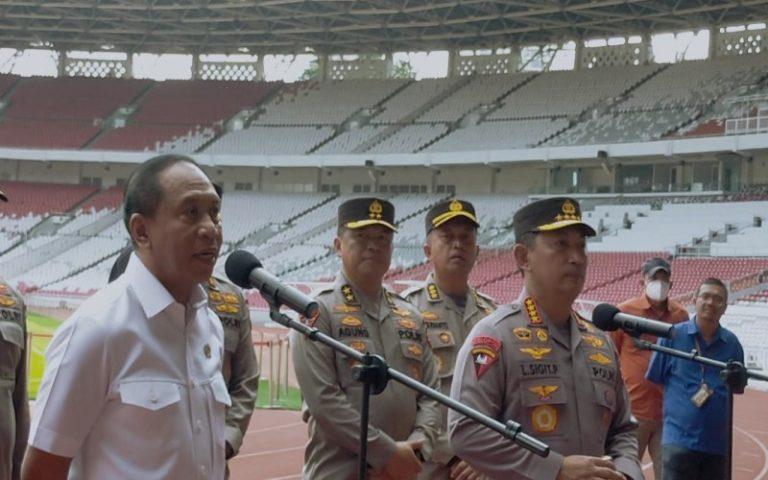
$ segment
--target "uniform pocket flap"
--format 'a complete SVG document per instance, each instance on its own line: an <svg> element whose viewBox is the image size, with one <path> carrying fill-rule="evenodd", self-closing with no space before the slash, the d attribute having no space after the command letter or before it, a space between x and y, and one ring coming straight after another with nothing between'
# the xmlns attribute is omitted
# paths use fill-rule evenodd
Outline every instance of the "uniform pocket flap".
<svg viewBox="0 0 768 480"><path fill-rule="evenodd" d="M567 403L567 396L562 379L547 379L526 381L521 383L522 402L525 407L532 407L545 404L563 404Z"/></svg>
<svg viewBox="0 0 768 480"><path fill-rule="evenodd" d="M592 381L596 400L596 402L614 412L616 408L616 392L614 386L605 383L601 381Z"/></svg>
<svg viewBox="0 0 768 480"><path fill-rule="evenodd" d="M123 403L147 409L153 411L159 410L180 401L179 385L171 382L151 381L138 381L136 382L129 382L121 384L119 388L120 396Z"/></svg>
<svg viewBox="0 0 768 480"><path fill-rule="evenodd" d="M421 361L424 351L424 346L417 342L411 341L401 341L401 348L404 356L407 358L419 361Z"/></svg>
<svg viewBox="0 0 768 480"><path fill-rule="evenodd" d="M231 398L228 392L227 387L223 378L220 374L215 377L211 383L212 392L216 401L225 405L229 407L232 403Z"/></svg>
<svg viewBox="0 0 768 480"><path fill-rule="evenodd" d="M4 340L15 345L21 349L25 348L24 347L24 340L23 329L19 325L7 322L0 322L0 337Z"/></svg>
<svg viewBox="0 0 768 480"><path fill-rule="evenodd" d="M456 345L455 340L451 331L446 329L429 329L427 333L429 343L432 349L437 349L445 347L452 347Z"/></svg>

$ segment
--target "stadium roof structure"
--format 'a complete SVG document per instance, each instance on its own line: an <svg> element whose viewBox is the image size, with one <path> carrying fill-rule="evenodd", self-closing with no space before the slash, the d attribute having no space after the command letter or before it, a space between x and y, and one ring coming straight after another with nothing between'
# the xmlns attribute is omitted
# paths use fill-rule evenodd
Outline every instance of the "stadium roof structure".
<svg viewBox="0 0 768 480"><path fill-rule="evenodd" d="M738 22L765 22L768 0L509 0L499 1L465 0L186 0L0 0L0 46L21 49L39 46L61 50L113 50L129 52L174 53L213 53L292 54L310 52L329 54L484 48L518 45L538 45L580 38L587 39L681 30Z"/></svg>

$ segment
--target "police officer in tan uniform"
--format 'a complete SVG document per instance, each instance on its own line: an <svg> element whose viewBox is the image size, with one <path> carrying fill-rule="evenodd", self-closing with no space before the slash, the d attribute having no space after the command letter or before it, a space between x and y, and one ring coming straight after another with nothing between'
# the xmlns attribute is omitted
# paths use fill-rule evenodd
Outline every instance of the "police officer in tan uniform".
<svg viewBox="0 0 768 480"><path fill-rule="evenodd" d="M417 309L396 294L384 288L381 282L390 265L394 224L394 207L389 201L373 198L357 198L343 203L338 209L338 232L334 247L342 262L342 270L331 287L319 291L316 296L320 309L319 316L304 321L358 351L381 355L394 368L433 388L438 389L438 377L422 319ZM311 480L345 480L357 478L362 384L353 379L354 361L326 346L294 333L292 338L293 358L297 377L305 400L304 419L308 422L309 438L305 451L304 479ZM390 381L383 393L371 397L368 442L368 462L372 479L406 480L415 478L421 469L422 458L429 459L436 433L439 411L436 402L394 381Z"/></svg>
<svg viewBox="0 0 768 480"><path fill-rule="evenodd" d="M27 374L26 359L27 345L26 308L20 295L5 282L0 280L0 480L16 480L20 478L22 461L27 445L29 426L29 414L27 396ZM0 191L0 201L9 201L4 193Z"/></svg>
<svg viewBox="0 0 768 480"><path fill-rule="evenodd" d="M241 446L256 403L260 374L259 367L255 356L252 337L252 327L248 305L239 288L227 280L217 277L211 277L206 285L209 301L209 306L221 320L224 332L224 346L225 354L222 369L232 403L227 409L225 418L226 426L225 438L226 442L226 458L230 459L237 454Z"/></svg>
<svg viewBox="0 0 768 480"><path fill-rule="evenodd" d="M609 337L578 316L572 309L572 304L582 290L587 268L586 237L595 235L594 229L582 222L578 202L567 198L552 198L530 203L514 215L516 243L513 251L517 265L523 272L525 289L520 302L502 306L475 326L459 352L451 394L453 398L500 421L513 420L521 423L524 430L551 446L549 457L542 458L519 447L492 431L450 411L449 424L451 443L457 455L479 471L494 479L575 479L638 480L643 478L637 455L637 444L634 434L637 424L631 414L627 392L620 374L617 355Z"/></svg>
<svg viewBox="0 0 768 480"><path fill-rule="evenodd" d="M208 294L208 304L220 319L224 332L224 346L225 354L222 367L222 371L232 403L226 412L225 450L227 460L237 455L248 427L256 403L260 373L253 346L250 315L246 301L238 287L226 280L218 277L211 277L204 286ZM129 247L122 251L114 263L109 278L110 283L119 277L125 269L133 249Z"/></svg>
<svg viewBox="0 0 768 480"><path fill-rule="evenodd" d="M455 199L439 203L427 212L425 222L427 236L423 251L434 268L424 283L403 292L403 296L420 310L427 329L427 336L434 355L440 380L440 391L449 396L456 356L464 340L477 322L494 311L495 307L493 300L469 286L468 279L478 254L477 235L478 224L474 207L470 202ZM460 475L469 480L481 478L479 474L473 473L468 465L453 454L447 432L447 408L441 408L440 432L432 456L433 461L426 463L420 479L448 479Z"/></svg>

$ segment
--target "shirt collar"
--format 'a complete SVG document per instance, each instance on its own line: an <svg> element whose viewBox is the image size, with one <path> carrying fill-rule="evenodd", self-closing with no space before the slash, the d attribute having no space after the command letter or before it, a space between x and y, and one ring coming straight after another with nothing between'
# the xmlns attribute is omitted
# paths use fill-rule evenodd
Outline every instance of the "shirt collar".
<svg viewBox="0 0 768 480"><path fill-rule="evenodd" d="M171 305L177 302L166 288L147 268L136 254L132 252L124 274L127 284L134 292L147 318L151 318L157 315ZM202 286L197 285L193 290L189 300L189 305L196 309L200 308L207 303L207 296Z"/></svg>
<svg viewBox="0 0 768 480"><path fill-rule="evenodd" d="M350 283L348 278L342 268L338 273L334 283L334 288L339 289L349 285L353 293L355 303L359 305L367 314L374 318L384 318L379 314L383 311L382 308L383 304L386 304L385 289L382 284L379 298L375 299L369 298L361 294L356 290L355 286Z"/></svg>
<svg viewBox="0 0 768 480"><path fill-rule="evenodd" d="M696 316L694 315L685 326L685 332L689 335L695 335L699 333L698 327L696 323ZM722 340L722 327L719 325L716 331L714 339L711 343L713 343L718 340Z"/></svg>

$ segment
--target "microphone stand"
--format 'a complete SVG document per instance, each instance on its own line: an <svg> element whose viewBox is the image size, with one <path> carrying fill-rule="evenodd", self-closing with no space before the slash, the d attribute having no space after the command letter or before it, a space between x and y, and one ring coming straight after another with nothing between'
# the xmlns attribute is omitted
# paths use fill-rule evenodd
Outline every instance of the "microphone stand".
<svg viewBox="0 0 768 480"><path fill-rule="evenodd" d="M266 295L262 292L270 307L270 317L273 321L307 336L310 340L317 341L361 363L356 369L355 379L363 383L363 393L361 409L361 428L359 454L359 468L358 479L363 480L367 479L367 444L370 396L383 392L390 379L402 384L440 403L493 430L522 447L542 457L548 456L550 448L546 444L522 431L522 427L519 423L509 420L504 424L452 399L397 370L390 367L381 356L361 353L314 328L292 319L279 311L280 305L275 296Z"/></svg>
<svg viewBox="0 0 768 480"><path fill-rule="evenodd" d="M635 337L633 341L638 348L650 350L695 362L720 369L720 376L728 390L728 450L726 458L727 475L726 480L731 480L732 474L733 439L733 426L734 394L743 394L749 378L768 381L768 375L763 375L750 370L740 363L732 360L723 362L701 356L696 348L689 353L663 346Z"/></svg>

